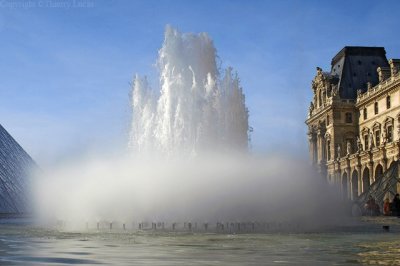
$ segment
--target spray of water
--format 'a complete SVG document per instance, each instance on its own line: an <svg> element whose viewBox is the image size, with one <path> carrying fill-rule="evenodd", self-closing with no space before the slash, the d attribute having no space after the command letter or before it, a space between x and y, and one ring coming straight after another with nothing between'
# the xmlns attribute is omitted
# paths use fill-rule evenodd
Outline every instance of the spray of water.
<svg viewBox="0 0 400 266"><path fill-rule="evenodd" d="M212 41L206 33L197 34L183 34L168 26L166 30L164 43L159 52L158 66L160 73L160 92L157 93L150 88L146 79L136 76L133 83L132 96L133 119L129 145L133 151L142 155L146 153L153 153L184 157L197 154L205 151L243 151L247 149L248 135L248 113L245 103L245 98L237 75L233 75L231 67L226 69L223 77L221 79L216 62L216 51Z"/></svg>

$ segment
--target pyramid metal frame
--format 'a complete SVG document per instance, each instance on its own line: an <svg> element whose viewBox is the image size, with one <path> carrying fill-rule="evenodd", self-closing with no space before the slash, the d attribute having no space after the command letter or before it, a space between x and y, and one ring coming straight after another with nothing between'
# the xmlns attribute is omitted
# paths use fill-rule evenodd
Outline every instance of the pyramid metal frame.
<svg viewBox="0 0 400 266"><path fill-rule="evenodd" d="M9 214L21 214L30 212L29 189L29 178L30 170L37 168L36 164L30 156L26 152L4 128L0 123L0 215Z"/></svg>
<svg viewBox="0 0 400 266"><path fill-rule="evenodd" d="M359 195L356 202L362 210L363 209L368 200L370 196L375 199L375 202L382 207L383 202L385 198L388 193L394 197L397 192L397 184L400 183L399 171L399 167L400 161L395 161L387 170L382 177L377 179L374 183L371 184L368 190Z"/></svg>

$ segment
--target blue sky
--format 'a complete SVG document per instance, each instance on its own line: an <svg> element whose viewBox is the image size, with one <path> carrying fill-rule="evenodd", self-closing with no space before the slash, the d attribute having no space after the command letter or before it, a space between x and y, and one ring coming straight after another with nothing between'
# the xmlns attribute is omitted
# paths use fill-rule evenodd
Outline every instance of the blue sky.
<svg viewBox="0 0 400 266"><path fill-rule="evenodd" d="M259 152L272 152L287 150L307 156L306 128L304 122L311 97L310 85L317 65L328 71L331 58L345 45L382 46L386 48L388 58L400 58L399 20L396 13L400 8L400 1L273 1L182 1L152 1L36 0L1 0L0 7L0 122L41 165L50 164L66 158L90 151L110 152L124 147L129 129L129 84L134 74L148 75L153 86L157 85L157 71L154 65L158 51L162 44L165 26L169 24L184 32L207 32L213 39L223 67L232 66L239 74L250 112L250 124L254 129L252 136L252 149Z"/></svg>

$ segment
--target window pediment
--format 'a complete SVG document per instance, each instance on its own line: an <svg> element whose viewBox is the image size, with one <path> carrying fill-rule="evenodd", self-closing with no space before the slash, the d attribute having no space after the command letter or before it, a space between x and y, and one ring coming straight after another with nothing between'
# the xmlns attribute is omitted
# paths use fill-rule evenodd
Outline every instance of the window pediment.
<svg viewBox="0 0 400 266"><path fill-rule="evenodd" d="M394 123L394 119L391 117L387 117L384 122L385 127L392 125L392 127Z"/></svg>
<svg viewBox="0 0 400 266"><path fill-rule="evenodd" d="M380 130L381 126L381 124L377 122L375 122L372 127L373 131Z"/></svg>
<svg viewBox="0 0 400 266"><path fill-rule="evenodd" d="M369 128L365 127L361 130L361 134L364 135L370 134L369 133Z"/></svg>

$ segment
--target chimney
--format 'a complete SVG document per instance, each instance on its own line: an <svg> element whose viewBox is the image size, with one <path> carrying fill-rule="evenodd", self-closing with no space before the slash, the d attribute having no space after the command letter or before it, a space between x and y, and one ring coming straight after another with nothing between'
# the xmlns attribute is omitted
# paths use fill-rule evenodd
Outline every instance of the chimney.
<svg viewBox="0 0 400 266"><path fill-rule="evenodd" d="M379 81L380 82L384 81L385 80L391 76L391 71L390 67L378 67L377 70Z"/></svg>
<svg viewBox="0 0 400 266"><path fill-rule="evenodd" d="M390 59L389 62L391 72L391 76L393 76L397 74L399 72L400 68L400 59Z"/></svg>

